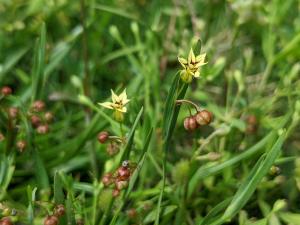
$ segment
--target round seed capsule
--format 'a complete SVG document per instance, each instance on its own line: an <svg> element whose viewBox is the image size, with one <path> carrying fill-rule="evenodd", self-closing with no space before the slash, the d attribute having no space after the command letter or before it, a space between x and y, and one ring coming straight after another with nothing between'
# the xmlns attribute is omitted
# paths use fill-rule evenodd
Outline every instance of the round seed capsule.
<svg viewBox="0 0 300 225"><path fill-rule="evenodd" d="M118 189L114 189L112 193L112 196L115 197L119 196L120 192L120 190Z"/></svg>
<svg viewBox="0 0 300 225"><path fill-rule="evenodd" d="M9 217L5 217L0 220L0 225L13 225L13 224L10 219Z"/></svg>
<svg viewBox="0 0 300 225"><path fill-rule="evenodd" d="M9 86L6 86L2 87L1 91L2 95L7 96L12 94L12 90Z"/></svg>
<svg viewBox="0 0 300 225"><path fill-rule="evenodd" d="M111 173L108 173L104 175L102 179L102 182L105 187L106 187L113 183L114 179Z"/></svg>
<svg viewBox="0 0 300 225"><path fill-rule="evenodd" d="M60 204L56 206L55 209L55 213L54 214L59 217L64 215L65 213L65 209L64 205Z"/></svg>
<svg viewBox="0 0 300 225"><path fill-rule="evenodd" d="M212 113L206 110L201 110L203 111L198 112L195 117L196 117L196 120L199 125L206 125L210 124L213 118L213 117Z"/></svg>
<svg viewBox="0 0 300 225"><path fill-rule="evenodd" d="M44 225L57 225L58 224L58 220L57 216L51 215L52 216L47 216L45 220L44 221Z"/></svg>
<svg viewBox="0 0 300 225"><path fill-rule="evenodd" d="M99 133L97 139L98 137L98 141L103 144L104 143L106 142L109 136L109 133L105 131L103 131Z"/></svg>
<svg viewBox="0 0 300 225"><path fill-rule="evenodd" d="M39 100L38 100L34 102L32 106L33 110L36 112L42 112L43 111L45 107L45 103L43 101Z"/></svg>

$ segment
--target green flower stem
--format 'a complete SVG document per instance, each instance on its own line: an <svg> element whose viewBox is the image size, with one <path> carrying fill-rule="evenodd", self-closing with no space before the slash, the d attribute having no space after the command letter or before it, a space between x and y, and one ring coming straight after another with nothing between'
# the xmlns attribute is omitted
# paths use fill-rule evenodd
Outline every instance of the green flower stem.
<svg viewBox="0 0 300 225"><path fill-rule="evenodd" d="M191 101L183 99L179 99L181 100L176 100L176 104L181 104L185 103L190 104L194 107L197 112L202 110L200 108L200 107L196 105L196 104Z"/></svg>

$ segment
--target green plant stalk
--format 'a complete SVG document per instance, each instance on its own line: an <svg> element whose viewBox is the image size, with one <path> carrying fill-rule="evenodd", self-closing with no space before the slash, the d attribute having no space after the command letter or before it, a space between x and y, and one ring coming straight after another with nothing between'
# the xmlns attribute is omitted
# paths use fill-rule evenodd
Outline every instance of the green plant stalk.
<svg viewBox="0 0 300 225"><path fill-rule="evenodd" d="M162 168L163 174L162 181L162 185L157 206L157 209L155 221L155 225L159 225L159 221L161 209L161 205L164 192L164 190L166 182L166 172L167 154L169 150L171 138L174 131L174 130L180 109L181 105L176 105L176 100L183 99L185 95L187 90L188 84L182 82L179 76L176 74L172 85L167 98L166 104L163 121L164 122L163 127L163 141L164 139L163 148L163 163Z"/></svg>

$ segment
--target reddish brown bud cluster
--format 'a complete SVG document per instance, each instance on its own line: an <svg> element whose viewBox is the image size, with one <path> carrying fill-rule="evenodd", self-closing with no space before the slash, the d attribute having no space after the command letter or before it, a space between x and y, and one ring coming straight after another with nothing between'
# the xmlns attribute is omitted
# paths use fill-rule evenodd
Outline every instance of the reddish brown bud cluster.
<svg viewBox="0 0 300 225"><path fill-rule="evenodd" d="M112 193L113 197L117 197L120 193L121 190L125 189L128 185L129 180L135 168L132 165L131 167L129 163L127 160L122 163L122 166L117 169L114 174L110 173L105 174L102 179L102 183L103 183L105 187L107 187L113 184L114 184L114 189Z"/></svg>
<svg viewBox="0 0 300 225"><path fill-rule="evenodd" d="M57 225L59 221L57 216L53 215L50 216L50 215L46 217L44 221L44 225Z"/></svg>
<svg viewBox="0 0 300 225"><path fill-rule="evenodd" d="M65 213L65 209L64 205L60 204L55 206L53 215L49 215L45 218L44 223L44 225L57 225L59 222L59 217L63 216Z"/></svg>
<svg viewBox="0 0 300 225"><path fill-rule="evenodd" d="M118 145L121 143L117 141L120 141L120 138L116 136L110 136L108 132L106 131L100 131L102 132L98 133L97 140L98 138L99 143L104 144L109 140L111 140L110 141L106 148L106 151L109 156L113 156L117 154L119 152L120 146Z"/></svg>
<svg viewBox="0 0 300 225"><path fill-rule="evenodd" d="M193 131L199 127L199 126L208 125L212 122L213 118L213 117L212 113L206 110L201 110L203 111L199 111L194 115L190 116L184 119L184 128L189 131Z"/></svg>
<svg viewBox="0 0 300 225"><path fill-rule="evenodd" d="M247 124L246 132L249 134L252 134L256 132L258 127L258 123L257 119L255 115L249 115L246 120Z"/></svg>
<svg viewBox="0 0 300 225"><path fill-rule="evenodd" d="M36 130L38 134L45 134L49 132L49 122L50 124L53 120L54 115L50 112L45 112L44 114L45 107L45 103L39 99L32 104L31 109L30 116L30 120L32 125Z"/></svg>
<svg viewBox="0 0 300 225"><path fill-rule="evenodd" d="M1 92L3 96L7 96L12 94L12 89L8 86L4 86L3 88L2 86Z"/></svg>
<svg viewBox="0 0 300 225"><path fill-rule="evenodd" d="M10 219L9 217L5 217L0 220L0 225L13 225L13 224Z"/></svg>

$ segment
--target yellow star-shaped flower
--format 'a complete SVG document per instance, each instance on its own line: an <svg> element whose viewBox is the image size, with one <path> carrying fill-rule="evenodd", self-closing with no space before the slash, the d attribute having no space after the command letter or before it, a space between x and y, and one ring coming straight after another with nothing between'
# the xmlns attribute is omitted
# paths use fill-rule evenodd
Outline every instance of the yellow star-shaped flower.
<svg viewBox="0 0 300 225"><path fill-rule="evenodd" d="M206 53L195 56L195 55L192 48L191 49L187 59L180 57L178 57L178 60L184 69L183 70L182 69L180 73L182 80L188 83L191 82L193 77L198 78L200 75L200 67L208 63L203 61L205 61Z"/></svg>
<svg viewBox="0 0 300 225"><path fill-rule="evenodd" d="M112 100L112 102L97 103L100 105L106 108L115 110L120 112L125 113L127 112L127 108L124 106L130 101L127 97L126 90L125 88L124 90L120 95L116 95L113 90L111 90Z"/></svg>

